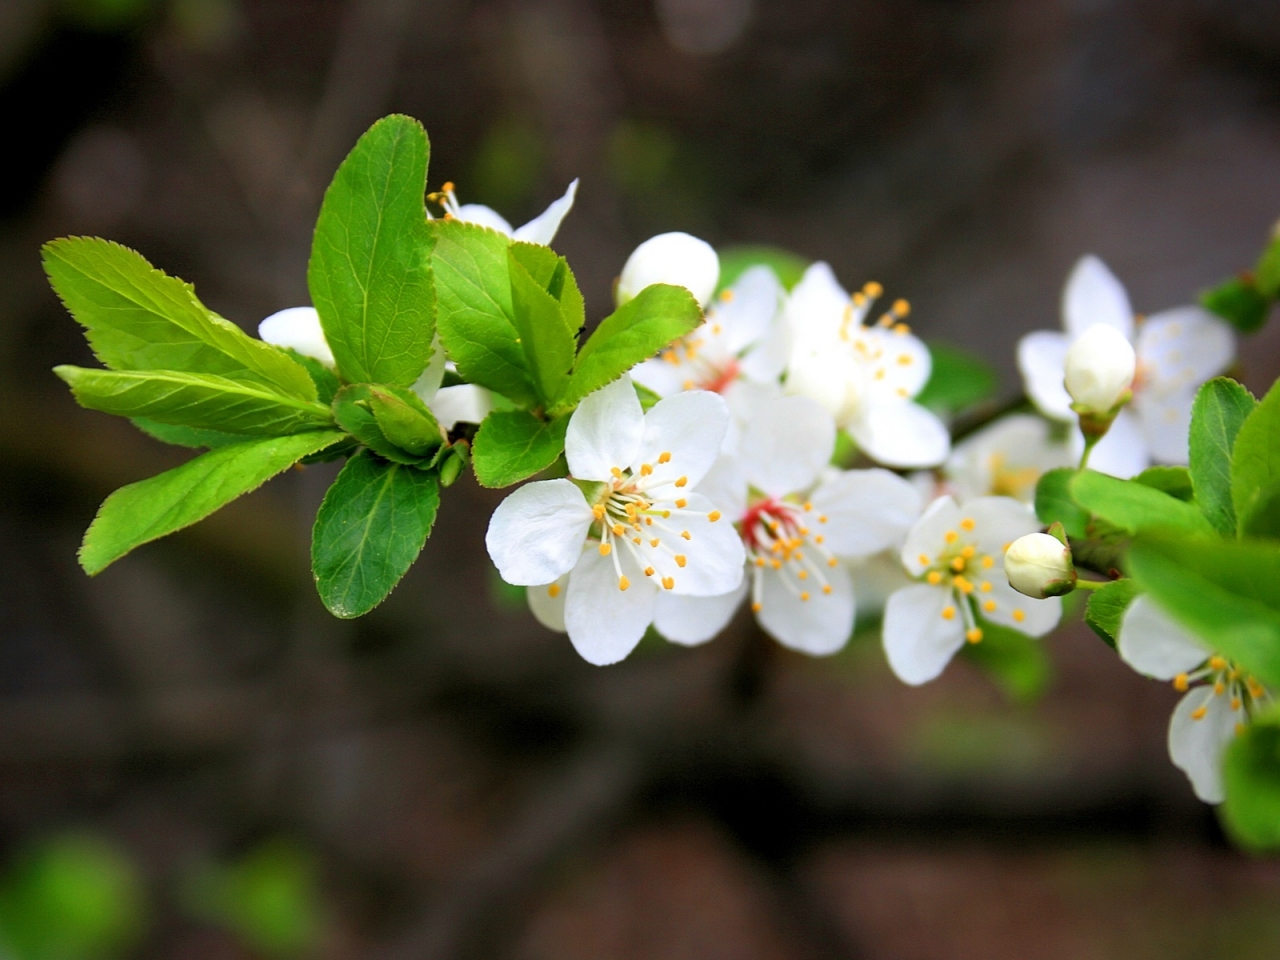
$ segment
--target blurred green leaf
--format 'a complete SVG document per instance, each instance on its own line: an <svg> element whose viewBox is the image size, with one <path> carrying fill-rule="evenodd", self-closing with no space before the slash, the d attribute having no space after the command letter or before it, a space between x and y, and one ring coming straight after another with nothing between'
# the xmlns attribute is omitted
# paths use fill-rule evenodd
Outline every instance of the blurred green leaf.
<svg viewBox="0 0 1280 960"><path fill-rule="evenodd" d="M1241 424L1235 440L1231 462L1231 496L1236 518L1243 524L1258 508L1271 490L1280 485L1280 381L1276 382Z"/></svg>
<svg viewBox="0 0 1280 960"><path fill-rule="evenodd" d="M1241 426L1256 405L1256 401L1245 387L1230 378L1220 377L1207 382L1199 389L1193 404L1189 437L1190 461L1189 470L1199 507L1217 531L1230 537L1236 530L1236 515L1232 501L1231 484L1232 459L1235 441Z"/></svg>
<svg viewBox="0 0 1280 960"><path fill-rule="evenodd" d="M1130 533L1159 528L1172 528L1194 533L1211 533L1212 529L1199 509L1161 491L1137 482L1121 480L1089 469L1078 473L1070 484L1071 495L1079 505Z"/></svg>
<svg viewBox="0 0 1280 960"><path fill-rule="evenodd" d="M546 151L543 137L526 118L510 117L497 121L484 135L472 165L472 180L477 199L500 210L509 210L526 204L533 196L545 165Z"/></svg>
<svg viewBox="0 0 1280 960"><path fill-rule="evenodd" d="M1273 539L1280 539L1280 482L1260 491L1255 498L1249 514L1241 520L1240 529L1241 536L1252 537L1265 537Z"/></svg>
<svg viewBox="0 0 1280 960"><path fill-rule="evenodd" d="M319 431L278 438L255 439L214 449L160 475L122 487L107 497L86 533L79 555L80 564L92 576L137 547L198 522L237 497L252 491L308 454L315 453L340 441L344 436L338 431Z"/></svg>
<svg viewBox="0 0 1280 960"><path fill-rule="evenodd" d="M993 368L983 359L958 348L932 340L928 345L932 360L931 375L915 401L944 416L953 416L968 408L993 398L998 384L998 378Z"/></svg>
<svg viewBox="0 0 1280 960"><path fill-rule="evenodd" d="M652 194L662 189L673 170L679 148L676 140L669 132L655 125L639 121L623 120L614 130L610 139L608 155L610 170L616 182L628 193L635 195Z"/></svg>
<svg viewBox="0 0 1280 960"><path fill-rule="evenodd" d="M554 412L567 412L586 396L620 377L638 363L652 356L676 339L691 332L702 321L702 310L687 289L667 284L652 284L603 320L581 348L569 383Z"/></svg>
<svg viewBox="0 0 1280 960"><path fill-rule="evenodd" d="M1085 621L1101 639L1113 648L1117 645L1120 626L1125 611L1138 593L1136 585L1132 579L1124 578L1110 583L1089 593L1085 611Z"/></svg>
<svg viewBox="0 0 1280 960"><path fill-rule="evenodd" d="M333 426L331 411L319 403L285 397L258 385L211 375L168 371L117 371L88 369L64 365L54 368L54 372L69 385L78 403L87 408L131 418L139 417L182 426L261 436L280 436Z"/></svg>
<svg viewBox="0 0 1280 960"><path fill-rule="evenodd" d="M1147 468L1132 478L1136 482L1160 491L1184 502L1192 502L1194 498L1194 491L1191 477L1187 467L1158 465Z"/></svg>
<svg viewBox="0 0 1280 960"><path fill-rule="evenodd" d="M426 133L419 121L399 114L380 119L363 135L340 166L326 193L316 225L308 273L308 284L327 340L343 376L350 382L376 382L408 387L418 379L430 359L436 322L436 299L433 291L431 257L434 234L428 229L424 201L429 149Z"/></svg>
<svg viewBox="0 0 1280 960"><path fill-rule="evenodd" d="M543 471L554 463L563 450L569 416L547 423L524 411L492 412L485 419L474 439L472 460L477 479L484 486L494 488L509 486Z"/></svg>
<svg viewBox="0 0 1280 960"><path fill-rule="evenodd" d="M718 251L720 260L720 276L717 293L731 286L750 267L761 265L769 267L786 290L790 291L799 282L811 261L783 249L764 245L729 246Z"/></svg>
<svg viewBox="0 0 1280 960"><path fill-rule="evenodd" d="M439 500L439 485L435 473L400 464L389 463L363 451L347 461L322 502L313 530L312 565L321 599L335 617L352 618L363 615L383 601L420 553L435 521Z"/></svg>
<svg viewBox="0 0 1280 960"><path fill-rule="evenodd" d="M1273 301L1280 297L1280 237L1274 232L1253 270L1253 283L1261 295Z"/></svg>
<svg viewBox="0 0 1280 960"><path fill-rule="evenodd" d="M320 943L324 920L319 888L318 866L314 856L297 844L276 839L261 846L237 862L229 865L210 865L196 872L186 884L185 898L187 909L199 918L219 925L236 935L252 950L272 960L290 960L312 953Z"/></svg>
<svg viewBox="0 0 1280 960"><path fill-rule="evenodd" d="M103 838L86 834L68 834L48 840L21 856L0 889L0 953L18 960L97 960L122 955L137 944L145 929L147 910L145 892L137 869L125 851Z"/></svg>
<svg viewBox="0 0 1280 960"><path fill-rule="evenodd" d="M961 656L978 666L996 682L1010 699L1023 703L1036 701L1043 694L1052 677L1051 664L1042 642L1018 631L978 618L978 623L983 632L982 640L977 643L965 643Z"/></svg>
<svg viewBox="0 0 1280 960"><path fill-rule="evenodd" d="M1089 512L1076 503L1071 491L1071 482L1078 472L1070 468L1057 468L1043 473L1037 484L1035 502L1037 516L1046 526L1056 522L1061 522L1069 538L1078 539L1087 537L1090 517Z"/></svg>
<svg viewBox="0 0 1280 960"><path fill-rule="evenodd" d="M257 383L295 399L316 400L316 390L306 371L281 350L251 337L198 302L191 286L156 269L137 252L106 240L79 237L51 241L42 250L44 269L65 306L83 327L96 356L112 370L169 370L213 375Z"/></svg>
<svg viewBox="0 0 1280 960"><path fill-rule="evenodd" d="M1243 845L1255 850L1280 850L1280 709L1273 705L1271 709L1257 716L1227 749L1223 769L1226 797L1220 813L1230 835Z"/></svg>
<svg viewBox="0 0 1280 960"><path fill-rule="evenodd" d="M1232 324L1235 328L1244 333L1254 333L1265 324L1271 309L1271 302L1257 288L1251 280L1240 278L1232 278L1200 294L1200 302L1207 309Z"/></svg>

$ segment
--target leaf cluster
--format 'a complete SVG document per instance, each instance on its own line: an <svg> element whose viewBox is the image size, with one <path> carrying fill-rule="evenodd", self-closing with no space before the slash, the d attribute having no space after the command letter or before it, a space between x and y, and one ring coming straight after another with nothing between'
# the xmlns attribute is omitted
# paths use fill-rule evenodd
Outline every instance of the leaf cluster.
<svg viewBox="0 0 1280 960"><path fill-rule="evenodd" d="M1260 329L1266 322L1276 301L1280 299L1280 233L1274 232L1252 270L1246 270L1201 293L1200 300L1203 306L1229 322L1243 333L1253 333Z"/></svg>

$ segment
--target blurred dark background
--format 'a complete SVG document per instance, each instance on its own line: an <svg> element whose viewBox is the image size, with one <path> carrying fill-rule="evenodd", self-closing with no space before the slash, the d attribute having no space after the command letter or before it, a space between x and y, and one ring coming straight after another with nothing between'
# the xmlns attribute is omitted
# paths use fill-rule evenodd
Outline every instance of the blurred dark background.
<svg viewBox="0 0 1280 960"><path fill-rule="evenodd" d="M831 263L851 287L873 277L912 302L915 328L986 355L1016 392L1011 350L1021 332L1056 325L1059 287L1075 257L1090 250L1109 260L1144 313L1173 305L1251 262L1280 211L1280 4L1262 0L4 0L0 5L0 117L8 146L0 197L0 928L18 959L280 957L559 960L1266 958L1280 957L1280 864L1234 853L1165 753L1173 691L1135 676L1079 623L1046 640L1055 672L1042 700L1014 701L965 662L925 689L906 689L889 675L873 633L827 662L784 653L745 622L694 652L647 641L624 666L596 670L535 623L486 562L482 530L498 496L465 480L451 489L426 552L383 609L356 623L331 620L313 595L306 558L309 526L332 469L311 466L87 580L74 563L79 537L107 492L185 458L108 417L76 409L48 368L92 358L39 272L38 244L57 235L92 232L132 245L248 330L271 311L303 302L310 226L331 170L369 122L393 109L421 118L432 136L431 178L522 223L580 175L579 201L558 238L598 319L629 249L655 231L686 229L717 243L773 243ZM1280 337L1273 328L1242 346L1242 374L1256 391L1280 374Z"/></svg>

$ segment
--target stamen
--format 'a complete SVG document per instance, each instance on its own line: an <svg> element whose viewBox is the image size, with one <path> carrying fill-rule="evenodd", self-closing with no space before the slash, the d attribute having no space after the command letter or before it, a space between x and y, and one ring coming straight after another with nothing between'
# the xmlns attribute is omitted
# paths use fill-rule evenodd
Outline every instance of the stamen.
<svg viewBox="0 0 1280 960"><path fill-rule="evenodd" d="M687 561L687 557L684 555L675 555L674 559L677 564L680 568L685 568Z"/></svg>
<svg viewBox="0 0 1280 960"><path fill-rule="evenodd" d="M983 569L991 569L994 565L994 559L988 555L983 555L981 562Z"/></svg>
<svg viewBox="0 0 1280 960"><path fill-rule="evenodd" d="M621 469L615 466L610 468L610 472L612 476L616 479L620 479L622 475Z"/></svg>
<svg viewBox="0 0 1280 960"><path fill-rule="evenodd" d="M1226 669L1227 665L1227 661L1220 656L1214 655L1216 656L1211 657L1208 665L1212 670L1219 671Z"/></svg>
<svg viewBox="0 0 1280 960"><path fill-rule="evenodd" d="M953 530L949 530L944 534L944 539L947 544L954 544L958 539L958 533Z"/></svg>
<svg viewBox="0 0 1280 960"><path fill-rule="evenodd" d="M652 465L646 463L642 464L640 472L642 476L648 476L653 473L653 469Z"/></svg>
<svg viewBox="0 0 1280 960"><path fill-rule="evenodd" d="M630 584L628 578L624 575L619 578L619 590L623 591L627 590Z"/></svg>
<svg viewBox="0 0 1280 960"><path fill-rule="evenodd" d="M691 533L687 530L683 530L680 535L683 538L688 541L691 540Z"/></svg>
<svg viewBox="0 0 1280 960"><path fill-rule="evenodd" d="M654 575L655 571L652 566L645 567L644 574L646 577L650 577Z"/></svg>
<svg viewBox="0 0 1280 960"><path fill-rule="evenodd" d="M595 504L592 509L593 515L596 520L601 520L605 517L606 507L602 504Z"/></svg>
<svg viewBox="0 0 1280 960"><path fill-rule="evenodd" d="M949 605L944 607L941 613L942 618L949 621L955 618L956 611L954 606Z"/></svg>
<svg viewBox="0 0 1280 960"><path fill-rule="evenodd" d="M973 545L966 545L961 552L961 556L967 559L974 557L976 551Z"/></svg>
<svg viewBox="0 0 1280 960"><path fill-rule="evenodd" d="M828 566L833 568L838 565L838 559L834 556L829 558L827 562Z"/></svg>
<svg viewBox="0 0 1280 960"><path fill-rule="evenodd" d="M759 613L762 609L762 603L758 601L752 601L751 608L754 613Z"/></svg>
<svg viewBox="0 0 1280 960"><path fill-rule="evenodd" d="M983 631L979 628L975 627L970 629L966 633L966 639L969 643L974 644L980 642L983 638Z"/></svg>
<svg viewBox="0 0 1280 960"><path fill-rule="evenodd" d="M964 570L967 565L963 557L955 557L950 562L950 568L958 573Z"/></svg>
<svg viewBox="0 0 1280 960"><path fill-rule="evenodd" d="M721 513L718 511L711 511L707 516L708 522L714 522L718 521L721 517Z"/></svg>
<svg viewBox="0 0 1280 960"><path fill-rule="evenodd" d="M973 531L976 525L974 520L971 518L963 518L960 523L961 528L968 532Z"/></svg>
<svg viewBox="0 0 1280 960"><path fill-rule="evenodd" d="M1020 624L1025 620L1025 612L1019 608L1015 608L1012 612L1013 619Z"/></svg>
<svg viewBox="0 0 1280 960"><path fill-rule="evenodd" d="M608 556L613 548L609 542L602 542L599 547L599 552L601 556Z"/></svg>
<svg viewBox="0 0 1280 960"><path fill-rule="evenodd" d="M928 566L930 562L929 555L922 553L917 558L920 565L924 566Z"/></svg>
<svg viewBox="0 0 1280 960"><path fill-rule="evenodd" d="M1194 720L1201 720L1207 715L1207 705L1203 705L1191 712L1191 718Z"/></svg>
<svg viewBox="0 0 1280 960"><path fill-rule="evenodd" d="M928 573L926 578L928 583L931 585L938 585L942 579L942 574L935 570Z"/></svg>
<svg viewBox="0 0 1280 960"><path fill-rule="evenodd" d="M666 577L662 579L662 584L665 589L670 590L674 588L674 577Z"/></svg>
<svg viewBox="0 0 1280 960"><path fill-rule="evenodd" d="M659 464L664 464L670 462L672 457L671 452L665 451L660 454L658 461Z"/></svg>
<svg viewBox="0 0 1280 960"><path fill-rule="evenodd" d="M983 603L983 611L989 613L994 612L997 608L997 603L993 600L988 600Z"/></svg>
<svg viewBox="0 0 1280 960"><path fill-rule="evenodd" d="M683 508L687 506L687 500L683 498L675 500L676 508Z"/></svg>
<svg viewBox="0 0 1280 960"><path fill-rule="evenodd" d="M807 592L800 592L800 601L808 601L810 598L810 594Z"/></svg>
<svg viewBox="0 0 1280 960"><path fill-rule="evenodd" d="M1174 688L1180 692L1186 692L1189 687L1189 680L1188 675L1185 673L1179 673L1172 681Z"/></svg>
<svg viewBox="0 0 1280 960"><path fill-rule="evenodd" d="M676 480L674 485L679 488L682 488L688 484L687 476L682 476Z"/></svg>
<svg viewBox="0 0 1280 960"><path fill-rule="evenodd" d="M832 585L828 584L824 584L822 588L824 594L830 595L833 591Z"/></svg>
<svg viewBox="0 0 1280 960"><path fill-rule="evenodd" d="M548 595L552 598L557 597L560 591L560 587L558 583L551 583L547 589Z"/></svg>

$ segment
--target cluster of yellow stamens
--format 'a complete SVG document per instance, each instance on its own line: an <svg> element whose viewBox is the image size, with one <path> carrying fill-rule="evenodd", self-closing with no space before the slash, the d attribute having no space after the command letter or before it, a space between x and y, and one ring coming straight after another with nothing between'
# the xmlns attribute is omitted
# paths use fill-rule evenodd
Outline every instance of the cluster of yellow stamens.
<svg viewBox="0 0 1280 960"><path fill-rule="evenodd" d="M902 350L888 357L884 339L873 334L862 322L872 302L883 294L883 287L874 281L866 284L862 290L854 293L845 309L839 331L840 338L851 344L855 357L860 363L873 368L873 377L877 380L887 379L892 364L908 368L916 361L911 353ZM902 336L911 332L909 327L903 320L910 312L910 304L904 299L899 299L876 321L876 326ZM911 394L905 387L899 387L896 392L904 398Z"/></svg>
<svg viewBox="0 0 1280 960"><path fill-rule="evenodd" d="M1230 696L1230 707L1232 712L1238 712L1244 709L1250 714L1261 704L1269 699L1270 695L1264 686L1254 677L1243 673L1239 667L1225 658L1215 654L1194 671L1177 675L1171 683L1180 692L1186 692L1193 683L1204 681L1211 683L1214 696ZM1209 705L1205 704L1192 711L1190 715L1193 720L1202 720L1207 714ZM1238 721L1235 728L1237 734L1243 731L1244 723Z"/></svg>
<svg viewBox="0 0 1280 960"><path fill-rule="evenodd" d="M630 581L622 572L615 545L630 552L646 577L655 577L664 589L674 590L675 578L669 564L683 570L689 562L687 555L672 547L671 540L693 541L693 533L678 520L685 517L698 517L714 523L722 517L719 511L703 512L689 509L687 496L657 499L646 489L654 485L654 465L645 462L636 473L617 467L611 468L612 479L591 510L598 524L599 554L612 557L620 591L628 589ZM657 482L661 487L669 484L682 492L688 485L688 476L680 476L673 481L664 478ZM660 466L672 461L671 452L662 452L656 460Z"/></svg>
<svg viewBox="0 0 1280 960"><path fill-rule="evenodd" d="M974 609L974 603L987 615L998 610L997 600L988 595L993 591L992 577L997 560L989 554L980 553L968 535L976 530L976 523L971 517L960 520L959 529L945 531L943 549L934 557L921 553L917 559L920 565L926 568L925 581L930 585L943 587L952 591L954 602L942 608L941 617L949 621L960 615L966 627L965 637L971 644L982 640L984 631L977 625ZM1014 608L1011 613L1012 618L1019 623L1025 619L1025 612L1020 608Z"/></svg>
<svg viewBox="0 0 1280 960"><path fill-rule="evenodd" d="M459 213L459 206L455 194L455 186L453 182L445 182L440 191L427 194L426 199L442 208L444 212L443 219L448 220L456 219Z"/></svg>
<svg viewBox="0 0 1280 960"><path fill-rule="evenodd" d="M673 366L686 368L689 374L682 384L684 390L699 389L720 392L739 378L739 359L725 350L713 351L711 357L702 352L703 348L724 332L723 326L717 321L714 306L709 313L706 322L692 333L673 342L661 355L662 359ZM732 289L725 289L718 297L724 303L732 302L734 295Z"/></svg>
<svg viewBox="0 0 1280 960"><path fill-rule="evenodd" d="M762 608L762 576L767 569L778 572L784 585L803 602L809 601L816 590L828 596L834 590L824 574L824 567L836 567L839 561L824 547L825 536L810 526L826 524L829 518L816 511L812 503L799 504L767 497L754 503L748 509L742 520L742 534L753 576L752 591L752 610L758 613Z"/></svg>

